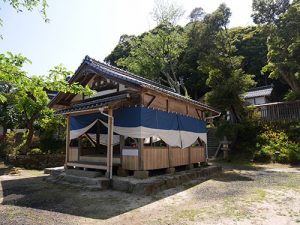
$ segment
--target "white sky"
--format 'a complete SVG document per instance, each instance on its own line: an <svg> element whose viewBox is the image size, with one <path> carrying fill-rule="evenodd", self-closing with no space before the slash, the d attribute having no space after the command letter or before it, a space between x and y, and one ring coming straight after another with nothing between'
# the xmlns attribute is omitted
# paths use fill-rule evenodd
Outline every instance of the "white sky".
<svg viewBox="0 0 300 225"><path fill-rule="evenodd" d="M50 6L47 11L51 23L44 23L41 16L37 10L30 12L16 13L7 3L3 5L2 1L0 16L4 22L4 26L0 28L0 32L5 39L0 40L0 54L9 51L16 53L20 53L31 60L32 64L25 66L25 70L32 74L44 74L56 65L61 63L70 70L75 71L85 56L88 55L101 61L111 52L118 42L119 38L122 34L138 34L147 31L155 26L150 14L154 6L154 0L55 0L47 0ZM197 7L202 7L208 13L214 11L223 1L231 9L232 13L230 27L252 25L252 20L250 16L252 0L176 0L177 4L182 6L186 13L179 23L183 26L187 21L187 17L192 10Z"/></svg>

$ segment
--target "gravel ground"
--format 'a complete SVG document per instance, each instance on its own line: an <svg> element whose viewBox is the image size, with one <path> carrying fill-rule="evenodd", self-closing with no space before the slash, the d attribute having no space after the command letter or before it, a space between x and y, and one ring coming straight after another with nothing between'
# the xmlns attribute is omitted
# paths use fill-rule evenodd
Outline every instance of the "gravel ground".
<svg viewBox="0 0 300 225"><path fill-rule="evenodd" d="M300 169L276 164L264 165L259 165L248 167L237 165L223 164L224 173L204 182L197 180L175 188L167 190L152 196L142 196L114 191L86 191L48 183L42 181L45 176L41 171L23 170L16 170L6 167L0 162L0 224L115 224L300 224Z"/></svg>

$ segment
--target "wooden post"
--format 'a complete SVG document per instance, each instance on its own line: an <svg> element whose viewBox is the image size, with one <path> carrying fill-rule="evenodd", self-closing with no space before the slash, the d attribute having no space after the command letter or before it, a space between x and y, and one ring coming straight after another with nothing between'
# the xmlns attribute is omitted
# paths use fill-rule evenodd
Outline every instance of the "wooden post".
<svg viewBox="0 0 300 225"><path fill-rule="evenodd" d="M78 148L77 161L80 161L81 152L82 146L82 136L78 137Z"/></svg>
<svg viewBox="0 0 300 225"><path fill-rule="evenodd" d="M171 147L168 145L167 144L168 148L168 165L170 169L171 166ZM170 103L168 98L167 101L167 112L170 112Z"/></svg>
<svg viewBox="0 0 300 225"><path fill-rule="evenodd" d="M144 139L140 139L139 137L138 142L138 149L139 155L138 153L139 161L139 168L140 170L144 170L144 142L143 144Z"/></svg>
<svg viewBox="0 0 300 225"><path fill-rule="evenodd" d="M97 121L96 124L96 150L99 154L100 150L100 121Z"/></svg>
<svg viewBox="0 0 300 225"><path fill-rule="evenodd" d="M70 115L66 115L66 121L67 119L66 124L66 148L65 163L65 167L66 167L69 160L69 153L70 137Z"/></svg>
<svg viewBox="0 0 300 225"><path fill-rule="evenodd" d="M107 151L107 170L108 174L107 174L110 179L112 179L113 160L113 116L113 112L112 108L109 108L108 111L108 134Z"/></svg>
<svg viewBox="0 0 300 225"><path fill-rule="evenodd" d="M125 143L125 139L123 135L120 135L120 163L122 168L123 158L122 151L124 147Z"/></svg>

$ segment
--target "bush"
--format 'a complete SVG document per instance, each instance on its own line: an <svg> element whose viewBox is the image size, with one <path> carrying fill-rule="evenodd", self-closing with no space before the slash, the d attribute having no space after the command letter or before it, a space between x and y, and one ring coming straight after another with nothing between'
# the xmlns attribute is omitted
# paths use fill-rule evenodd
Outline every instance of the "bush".
<svg viewBox="0 0 300 225"><path fill-rule="evenodd" d="M293 163L300 162L300 147L299 143L291 141L289 137L287 132L275 126L271 127L272 126L264 126L261 132L257 137L257 147L254 159L255 161L264 162L277 161L281 163ZM277 160L275 154L277 151L279 154Z"/></svg>
<svg viewBox="0 0 300 225"><path fill-rule="evenodd" d="M274 123L267 125L260 122L254 117L244 120L244 122L238 124L234 124L226 121L221 123L218 127L217 135L220 137L227 136L228 140L232 141L231 150L232 148L231 159L246 160L246 161L251 160L258 162L267 163L275 160L281 163L300 163L300 124L295 123L289 124ZM279 152L278 158L275 157L275 152Z"/></svg>
<svg viewBox="0 0 300 225"><path fill-rule="evenodd" d="M30 155L39 155L43 154L42 150L38 148L34 148L30 150L31 151L26 154Z"/></svg>
<svg viewBox="0 0 300 225"><path fill-rule="evenodd" d="M255 162L259 162L266 163L270 162L272 158L272 154L269 148L267 146L266 148L262 148L260 151L256 152L255 153L253 159Z"/></svg>

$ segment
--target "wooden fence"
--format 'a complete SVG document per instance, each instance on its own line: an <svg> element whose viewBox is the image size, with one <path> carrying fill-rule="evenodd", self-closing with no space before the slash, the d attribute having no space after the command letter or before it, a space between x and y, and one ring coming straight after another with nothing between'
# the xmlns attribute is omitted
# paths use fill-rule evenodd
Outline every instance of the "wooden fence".
<svg viewBox="0 0 300 225"><path fill-rule="evenodd" d="M289 122L300 121L300 101L294 101L290 102L278 102L259 105L255 105L255 112L257 112L261 119L265 121L278 121Z"/></svg>

